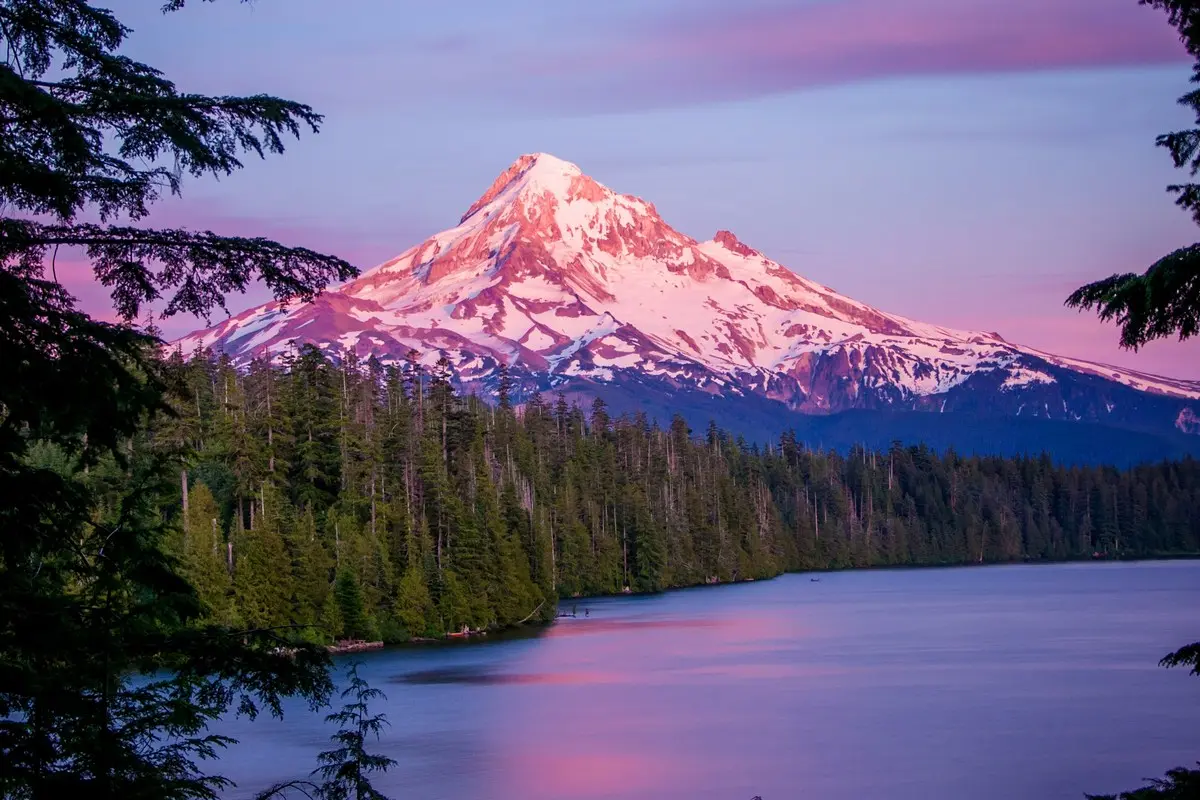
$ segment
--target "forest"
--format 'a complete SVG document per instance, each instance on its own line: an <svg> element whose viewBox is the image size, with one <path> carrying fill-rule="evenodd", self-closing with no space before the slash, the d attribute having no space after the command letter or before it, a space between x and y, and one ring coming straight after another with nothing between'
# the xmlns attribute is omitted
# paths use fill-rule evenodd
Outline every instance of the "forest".
<svg viewBox="0 0 1200 800"><path fill-rule="evenodd" d="M239 370L220 354L172 352L162 366L172 388L174 415L159 416L144 436L146 448L179 463L179 479L161 499L162 513L177 520L170 546L215 622L258 628L305 626L314 642L348 639L402 641L551 619L560 599L772 577L786 571L1179 555L1200 552L1200 465L1190 460L1123 469L1058 466L1047 456L1015 459L956 455L896 444L886 451L815 452L788 431L767 447L735 439L712 424L697 434L678 416L665 427L640 415L612 418L598 399L587 408L535 394L517 405L503 375L496 403L457 393L446 361L424 369L415 351L400 365L326 354L305 346Z"/></svg>

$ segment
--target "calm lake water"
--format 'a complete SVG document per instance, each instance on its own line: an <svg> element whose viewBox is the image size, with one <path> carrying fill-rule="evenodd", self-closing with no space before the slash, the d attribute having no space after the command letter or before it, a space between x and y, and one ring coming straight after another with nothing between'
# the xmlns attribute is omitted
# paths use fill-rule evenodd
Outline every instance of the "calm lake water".
<svg viewBox="0 0 1200 800"><path fill-rule="evenodd" d="M1133 788L1142 779L1200 759L1200 679L1155 666L1161 655L1200 637L1200 561L863 572L786 576L768 582L687 590L660 596L579 601L580 618L561 621L538 636L475 644L400 648L364 656L361 672L388 696L379 706L393 725L377 748L400 762L376 786L398 800L675 800L790 800L1083 798L1083 793ZM305 775L330 732L318 718L297 708L283 721L233 722L221 730L243 740L221 760L221 769L240 784L230 797L247 797L271 782Z"/></svg>

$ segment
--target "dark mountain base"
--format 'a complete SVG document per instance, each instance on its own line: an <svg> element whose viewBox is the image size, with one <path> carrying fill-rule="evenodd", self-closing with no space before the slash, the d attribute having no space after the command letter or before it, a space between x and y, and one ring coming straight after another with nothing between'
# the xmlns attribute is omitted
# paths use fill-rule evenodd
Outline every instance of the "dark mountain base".
<svg viewBox="0 0 1200 800"><path fill-rule="evenodd" d="M574 386L567 394L586 406L594 396L602 398L614 414L642 412L665 427L676 413L681 415L698 434L712 421L752 443L775 444L786 429L795 430L797 439L812 449L846 451L857 444L882 451L898 440L906 445L923 444L940 453L951 449L963 455L1033 456L1049 453L1055 463L1070 465L1108 465L1123 467L1200 455L1200 437L1133 430L1096 424L1043 419L993 416L964 412L937 412L875 410L853 410L826 416L798 414L775 402L751 396L726 397L691 391L675 392L648 383L631 386L584 384Z"/></svg>

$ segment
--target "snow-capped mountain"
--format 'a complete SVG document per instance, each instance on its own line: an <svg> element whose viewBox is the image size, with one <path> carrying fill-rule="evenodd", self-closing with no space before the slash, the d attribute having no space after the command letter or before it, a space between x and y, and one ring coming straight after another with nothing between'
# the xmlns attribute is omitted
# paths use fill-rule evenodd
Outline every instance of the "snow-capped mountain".
<svg viewBox="0 0 1200 800"><path fill-rule="evenodd" d="M723 231L703 243L670 228L649 202L602 187L574 165L544 153L519 157L467 211L458 224L304 306L267 303L179 341L184 351L210 346L241 360L282 353L293 342L311 342L324 349L397 360L415 348L429 364L445 354L463 385L490 386L502 361L529 387L600 391L631 386L768 401L790 411L822 415L855 408L953 411L1098 422L1144 430L1198 432L1200 385L1052 355L1005 341L999 334L943 328L877 310L802 277Z"/></svg>

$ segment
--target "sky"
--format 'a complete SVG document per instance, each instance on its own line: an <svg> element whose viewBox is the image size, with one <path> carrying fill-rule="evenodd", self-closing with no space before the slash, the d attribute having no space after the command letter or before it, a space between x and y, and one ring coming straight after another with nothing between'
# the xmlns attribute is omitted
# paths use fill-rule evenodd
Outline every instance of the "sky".
<svg viewBox="0 0 1200 800"><path fill-rule="evenodd" d="M552 152L615 190L648 199L674 228L704 241L721 228L808 278L881 309L941 325L998 332L1007 339L1044 350L1179 377L1200 378L1200 342L1160 342L1134 353L1118 349L1116 328L1062 306L1073 288L1116 272L1140 272L1164 255L1200 238L1164 187L1182 178L1154 137L1194 122L1175 99L1189 89L1190 63L1164 15L1130 0L613 0L602 3L496 0L419 3L394 0L264 0L191 4L181 12L161 16L147 0L110 0L110 7L134 30L124 52L162 70L184 90L218 94L267 92L310 104L326 116L322 131L226 179L194 181L157 208L151 223L273 238L335 254L367 269L456 224L463 212L521 153ZM100 315L110 310L104 291L69 257L58 270L86 308ZM182 317L158 322L168 336L183 335L202 322ZM235 312L268 298L258 290L228 304Z"/></svg>

